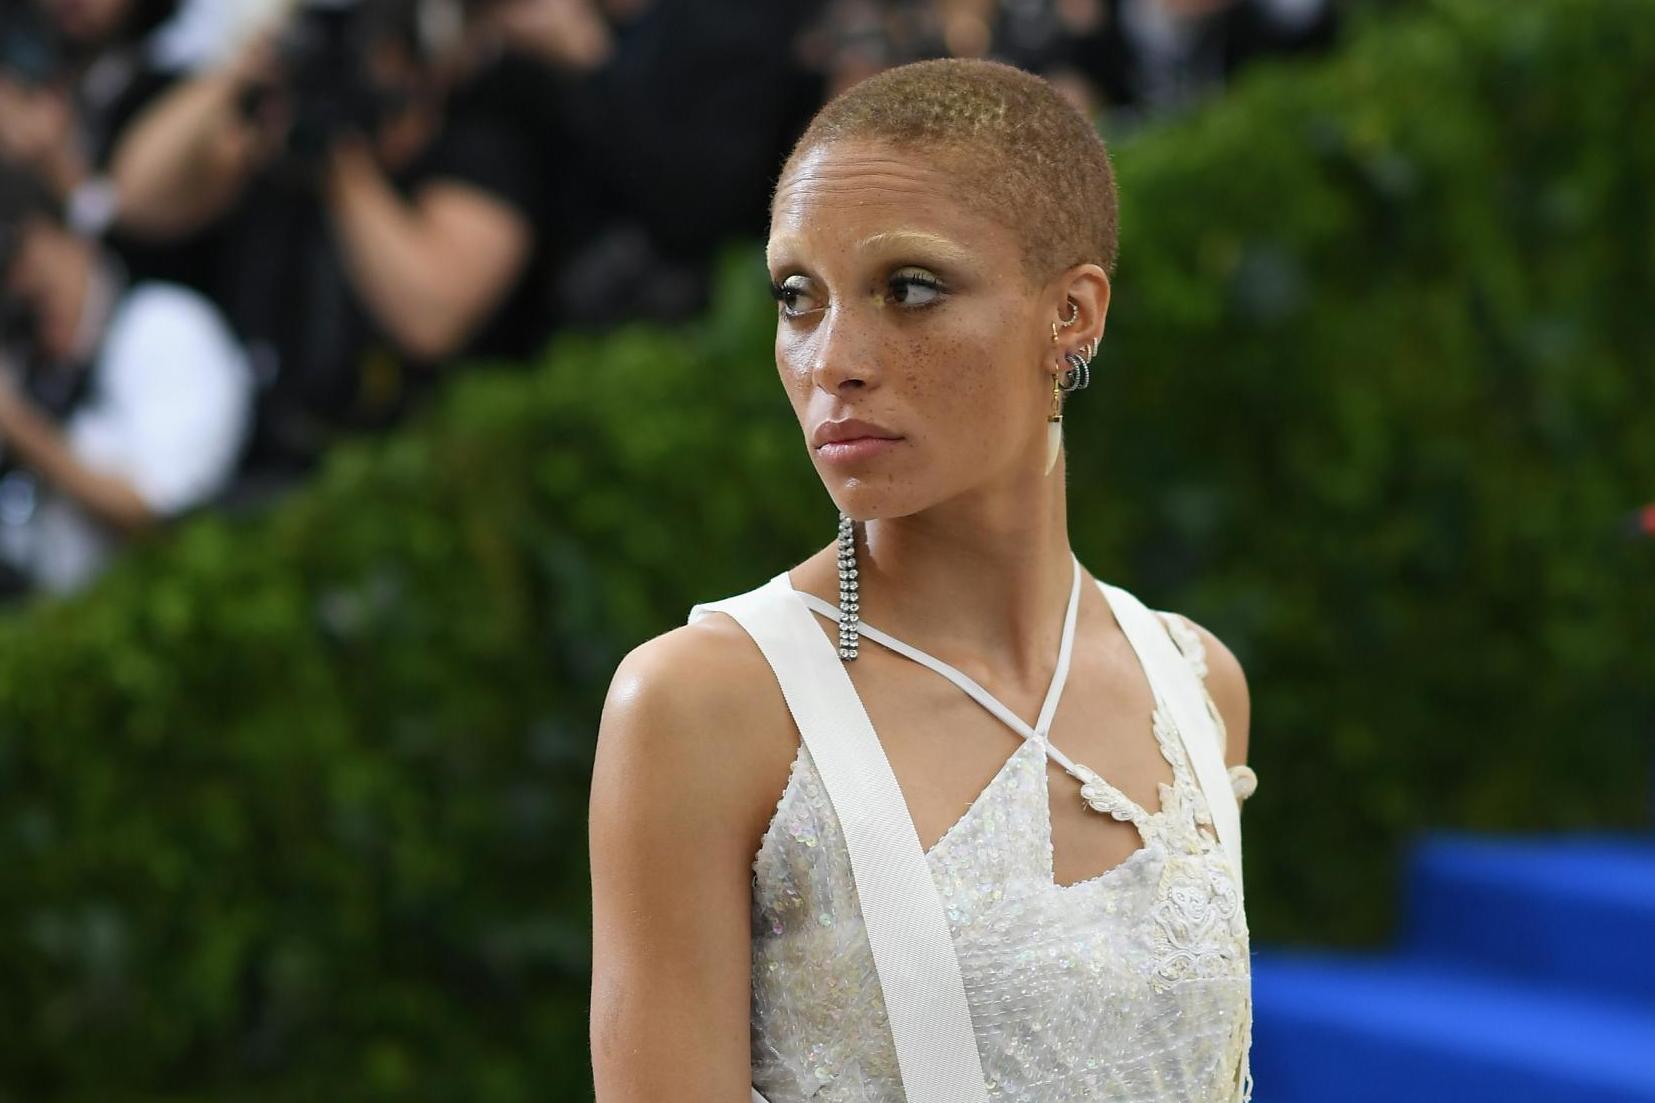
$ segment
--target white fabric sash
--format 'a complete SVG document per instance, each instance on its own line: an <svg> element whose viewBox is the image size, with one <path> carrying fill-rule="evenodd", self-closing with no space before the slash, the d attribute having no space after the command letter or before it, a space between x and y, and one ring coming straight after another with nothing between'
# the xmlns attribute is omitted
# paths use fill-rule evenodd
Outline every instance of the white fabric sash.
<svg viewBox="0 0 1655 1103"><path fill-rule="evenodd" d="M787 703L827 791L845 839L868 938L884 998L906 1099L911 1103L987 1103L988 1099L957 956L939 895L900 787L840 658L782 572L764 586L736 597L691 608L691 622L712 610L729 614L751 635L775 673ZM764 1103L755 1088L752 1100Z"/></svg>

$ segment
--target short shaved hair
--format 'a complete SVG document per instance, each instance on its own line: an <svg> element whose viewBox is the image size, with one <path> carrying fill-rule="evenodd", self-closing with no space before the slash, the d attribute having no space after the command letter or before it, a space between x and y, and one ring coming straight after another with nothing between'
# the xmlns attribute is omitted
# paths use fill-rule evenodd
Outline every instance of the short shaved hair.
<svg viewBox="0 0 1655 1103"><path fill-rule="evenodd" d="M872 141L933 156L959 181L959 198L969 208L1003 224L1022 240L1024 272L1035 286L1077 264L1096 263L1113 276L1117 257L1118 217L1116 187L1108 150L1096 128L1045 79L1007 64L989 60L948 58L915 62L881 72L852 86L818 111L782 166L784 179L807 154L838 140Z"/></svg>

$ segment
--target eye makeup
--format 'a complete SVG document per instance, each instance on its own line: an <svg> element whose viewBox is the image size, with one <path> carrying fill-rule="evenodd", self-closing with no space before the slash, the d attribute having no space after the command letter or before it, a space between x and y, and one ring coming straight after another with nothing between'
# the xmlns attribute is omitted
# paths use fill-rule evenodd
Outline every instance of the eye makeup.
<svg viewBox="0 0 1655 1103"><path fill-rule="evenodd" d="M790 297L807 294L806 278L797 273L786 277L779 282L772 280L770 284L771 296L781 308L784 316L794 317L801 313L794 308L794 300Z"/></svg>
<svg viewBox="0 0 1655 1103"><path fill-rule="evenodd" d="M946 289L940 281L925 268L909 265L897 269L888 280L887 286L893 293L900 289L904 292L898 302L909 310L923 309L940 302ZM918 302L913 298L917 292L919 296Z"/></svg>
<svg viewBox="0 0 1655 1103"><path fill-rule="evenodd" d="M888 299L907 310L916 311L938 304L949 291L948 284L936 276L928 266L908 264L894 266L891 272L875 290L875 299L882 304ZM810 294L810 280L800 273L794 273L779 281L772 280L769 286L772 299L781 305L783 316L796 317L808 312L797 309L797 297Z"/></svg>

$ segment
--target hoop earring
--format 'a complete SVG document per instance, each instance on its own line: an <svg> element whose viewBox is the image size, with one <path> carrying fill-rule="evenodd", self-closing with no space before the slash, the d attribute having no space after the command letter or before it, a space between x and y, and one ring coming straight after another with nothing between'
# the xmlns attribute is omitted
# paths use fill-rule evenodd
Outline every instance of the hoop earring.
<svg viewBox="0 0 1655 1103"><path fill-rule="evenodd" d="M1071 393L1083 389L1089 385L1090 378L1089 363L1078 351L1065 354L1065 360L1071 367L1063 374L1060 386L1063 391Z"/></svg>
<svg viewBox="0 0 1655 1103"><path fill-rule="evenodd" d="M1051 323L1051 330L1053 345L1057 344L1059 340L1058 328L1060 324L1064 329L1074 324L1078 319L1080 309L1078 303L1072 299L1068 299L1068 304L1072 308L1068 317Z"/></svg>

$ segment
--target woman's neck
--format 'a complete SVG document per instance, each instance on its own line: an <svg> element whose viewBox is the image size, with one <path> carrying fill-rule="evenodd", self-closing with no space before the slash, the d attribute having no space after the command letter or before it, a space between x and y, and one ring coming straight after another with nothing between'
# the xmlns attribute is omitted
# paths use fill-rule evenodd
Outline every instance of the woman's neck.
<svg viewBox="0 0 1655 1103"><path fill-rule="evenodd" d="M861 616L881 629L915 646L1000 672L998 677L1032 684L1049 675L1060 637L1075 567L1067 530L1061 467L1034 487L976 492L906 517L873 520L856 526ZM838 600L833 546L809 560L801 583L822 582L809 588L832 601Z"/></svg>

